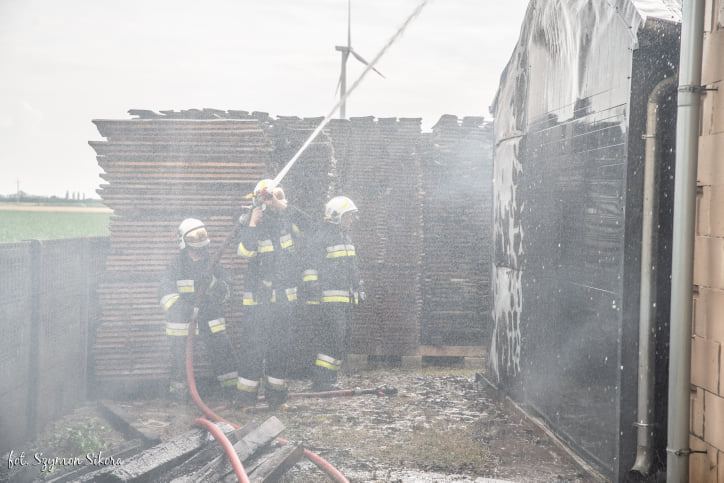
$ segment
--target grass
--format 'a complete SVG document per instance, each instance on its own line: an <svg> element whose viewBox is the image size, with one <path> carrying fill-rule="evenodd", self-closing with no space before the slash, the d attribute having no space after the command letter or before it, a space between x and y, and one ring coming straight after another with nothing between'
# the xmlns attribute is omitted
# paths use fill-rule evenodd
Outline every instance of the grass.
<svg viewBox="0 0 724 483"><path fill-rule="evenodd" d="M51 447L60 454L75 455L81 455L85 456L87 453L96 452L107 449L108 445L104 438L108 429L95 419L93 419L84 424L71 427L65 427L64 430L55 435L51 442Z"/></svg>
<svg viewBox="0 0 724 483"><path fill-rule="evenodd" d="M495 458L486 447L472 437L474 432L470 429L464 430L450 430L437 422L433 428L419 428L409 436L409 441L406 445L409 458L418 463L422 462L421 469L427 469L459 472L483 469L495 464Z"/></svg>
<svg viewBox="0 0 724 483"><path fill-rule="evenodd" d="M110 213L57 212L43 211L0 211L0 243L17 242L29 239L38 239L42 240L68 238L76 238L94 236L108 236L109 232Z"/></svg>

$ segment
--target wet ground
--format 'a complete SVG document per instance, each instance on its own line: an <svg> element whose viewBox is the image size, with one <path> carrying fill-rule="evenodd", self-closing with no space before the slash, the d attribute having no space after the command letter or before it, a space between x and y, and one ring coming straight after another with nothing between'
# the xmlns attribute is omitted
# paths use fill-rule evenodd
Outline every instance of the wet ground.
<svg viewBox="0 0 724 483"><path fill-rule="evenodd" d="M412 372L395 369L367 371L342 377L339 382L343 388L371 389L386 385L397 388L395 396L364 395L332 398L293 398L287 411L264 411L251 414L221 406L221 402L210 396L203 400L223 417L240 425L254 419L260 423L273 414L287 426L281 436L285 439L303 443L305 447L326 459L352 482L487 482L498 480L514 482L589 482L600 481L582 467L544 432L503 399L484 381L476 381L475 371L449 367L436 367ZM139 402L125 402L123 406L132 411L147 429L167 439L187 431L200 414L193 404L171 407L161 399ZM43 438L48 442L58 431L98 417L106 438L112 446L123 439L118 433L111 430L93 404L89 405L44 429ZM309 461L303 460L286 473L282 481L289 483L327 481L326 475ZM291 390L299 392L309 389L309 381L292 381Z"/></svg>

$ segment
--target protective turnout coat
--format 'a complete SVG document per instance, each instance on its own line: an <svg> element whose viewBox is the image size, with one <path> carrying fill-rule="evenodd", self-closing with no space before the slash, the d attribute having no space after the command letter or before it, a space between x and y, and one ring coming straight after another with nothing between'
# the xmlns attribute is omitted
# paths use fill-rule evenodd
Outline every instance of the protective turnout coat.
<svg viewBox="0 0 724 483"><path fill-rule="evenodd" d="M226 323L223 313L223 303L229 299L230 290L221 267L217 264L211 275L206 275L210 254L205 250L198 261L194 261L187 255L186 250L182 250L170 262L160 282L159 289L160 303L164 310L166 319L166 333L171 339L171 375L172 385L185 380L185 357L186 337L189 333L189 326L194 313L194 308L198 303L197 328L195 334L199 334L208 342L211 361L218 381L222 387L234 388L238 375L236 371L238 363L234 351L226 334ZM199 303L197 296L202 287L205 291L203 299Z"/></svg>
<svg viewBox="0 0 724 483"><path fill-rule="evenodd" d="M313 374L314 382L321 388L334 384L346 353L349 321L351 317L350 309L365 298L363 282L360 277L355 246L347 232L340 230L338 225L325 222L310 240L305 258L305 269L303 273L303 293L307 304L318 305L320 325L316 339L317 353Z"/></svg>
<svg viewBox="0 0 724 483"><path fill-rule="evenodd" d="M187 335L188 324L191 319L196 302L197 292L204 284L208 285L205 295L200 307L199 322L207 322L212 333L218 332L225 329L225 322L223 318L213 320L201 316L206 315L217 314L218 310L210 310L212 306L219 306L229 298L229 289L221 266L217 264L211 276L203 277L209 262L209 255L206 251L201 259L195 262L182 251L169 263L165 273L161 280L159 288L160 302L166 314L167 324L167 335Z"/></svg>
<svg viewBox="0 0 724 483"><path fill-rule="evenodd" d="M345 231L341 231L337 225L330 223L323 223L313 237L309 241L305 259L304 271L302 275L304 284L310 286L306 289L311 295L309 302L358 304L359 294L363 287L359 271L355 247L349 235Z"/></svg>
<svg viewBox="0 0 724 483"><path fill-rule="evenodd" d="M306 215L294 207L290 206L282 213L274 213L270 210L265 210L262 223L255 227L246 226L240 230L237 254L248 259L249 263L244 279L244 287L243 304L247 306L280 301L296 301L299 263L297 258L299 237L302 230L307 227Z"/></svg>
<svg viewBox="0 0 724 483"><path fill-rule="evenodd" d="M286 399L286 377L291 334L299 277L299 246L301 232L308 226L306 215L294 207L288 206L283 212L278 213L266 208L259 224L253 227L245 226L240 229L237 253L249 261L244 277L243 310L244 314L242 325L244 335L240 357L241 363L237 388L249 395L248 400L253 404L259 389L260 379L264 374L265 399L271 404L279 404Z"/></svg>

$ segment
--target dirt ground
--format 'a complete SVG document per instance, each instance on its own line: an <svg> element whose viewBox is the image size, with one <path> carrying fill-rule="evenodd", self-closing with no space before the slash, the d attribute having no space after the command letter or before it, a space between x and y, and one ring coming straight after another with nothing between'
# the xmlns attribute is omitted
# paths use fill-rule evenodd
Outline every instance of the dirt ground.
<svg viewBox="0 0 724 483"><path fill-rule="evenodd" d="M508 482L592 482L600 480L581 466L539 428L497 395L495 390L472 371L454 367L431 367L412 372L395 369L373 370L342 376L339 382L342 388L372 389L385 385L398 389L395 396L364 395L330 398L292 398L289 410L248 413L224 407L210 396L203 400L221 416L240 425L252 420L260 423L273 414L287 426L281 437L296 442L326 459L352 482L488 482L501 480ZM200 413L191 402L188 406L171 406L164 400L124 401L123 406L134 413L145 429L156 432L165 440L188 431ZM93 426L110 448L124 439L98 411L96 403L89 403L66 417L47 426L42 433L38 447L59 444L58 434L93 420ZM284 475L283 482L329 481L326 475L309 461L303 460ZM309 381L295 380L291 382L291 391L300 392L308 389Z"/></svg>

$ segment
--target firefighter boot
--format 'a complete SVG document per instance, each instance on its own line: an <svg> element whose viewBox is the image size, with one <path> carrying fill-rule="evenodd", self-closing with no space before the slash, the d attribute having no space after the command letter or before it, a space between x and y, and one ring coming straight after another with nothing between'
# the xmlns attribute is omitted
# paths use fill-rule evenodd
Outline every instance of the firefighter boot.
<svg viewBox="0 0 724 483"><path fill-rule="evenodd" d="M323 392L339 390L339 386L336 385L337 381L337 371L318 366L313 367L313 383L311 389L312 392Z"/></svg>
<svg viewBox="0 0 724 483"><path fill-rule="evenodd" d="M240 398L241 392L234 386L222 386L220 392L223 399L229 402L232 406L236 405L236 401Z"/></svg>
<svg viewBox="0 0 724 483"><path fill-rule="evenodd" d="M239 376L237 382L237 393L235 401L235 407L243 410L256 407L260 383L257 377L251 378L246 378L242 376Z"/></svg>
<svg viewBox="0 0 724 483"><path fill-rule="evenodd" d="M266 387L264 392L266 400L268 404L270 409L279 409L284 410L288 408L286 404L288 393L287 389L274 389Z"/></svg>
<svg viewBox="0 0 724 483"><path fill-rule="evenodd" d="M265 399L271 409L279 408L285 410L287 406L283 407L286 401L288 393L287 385L285 379L271 376L267 374L264 381L264 391Z"/></svg>
<svg viewBox="0 0 724 483"><path fill-rule="evenodd" d="M258 400L258 395L256 391L252 392L240 390L237 390L234 399L234 407L243 411L252 410L255 408Z"/></svg>

